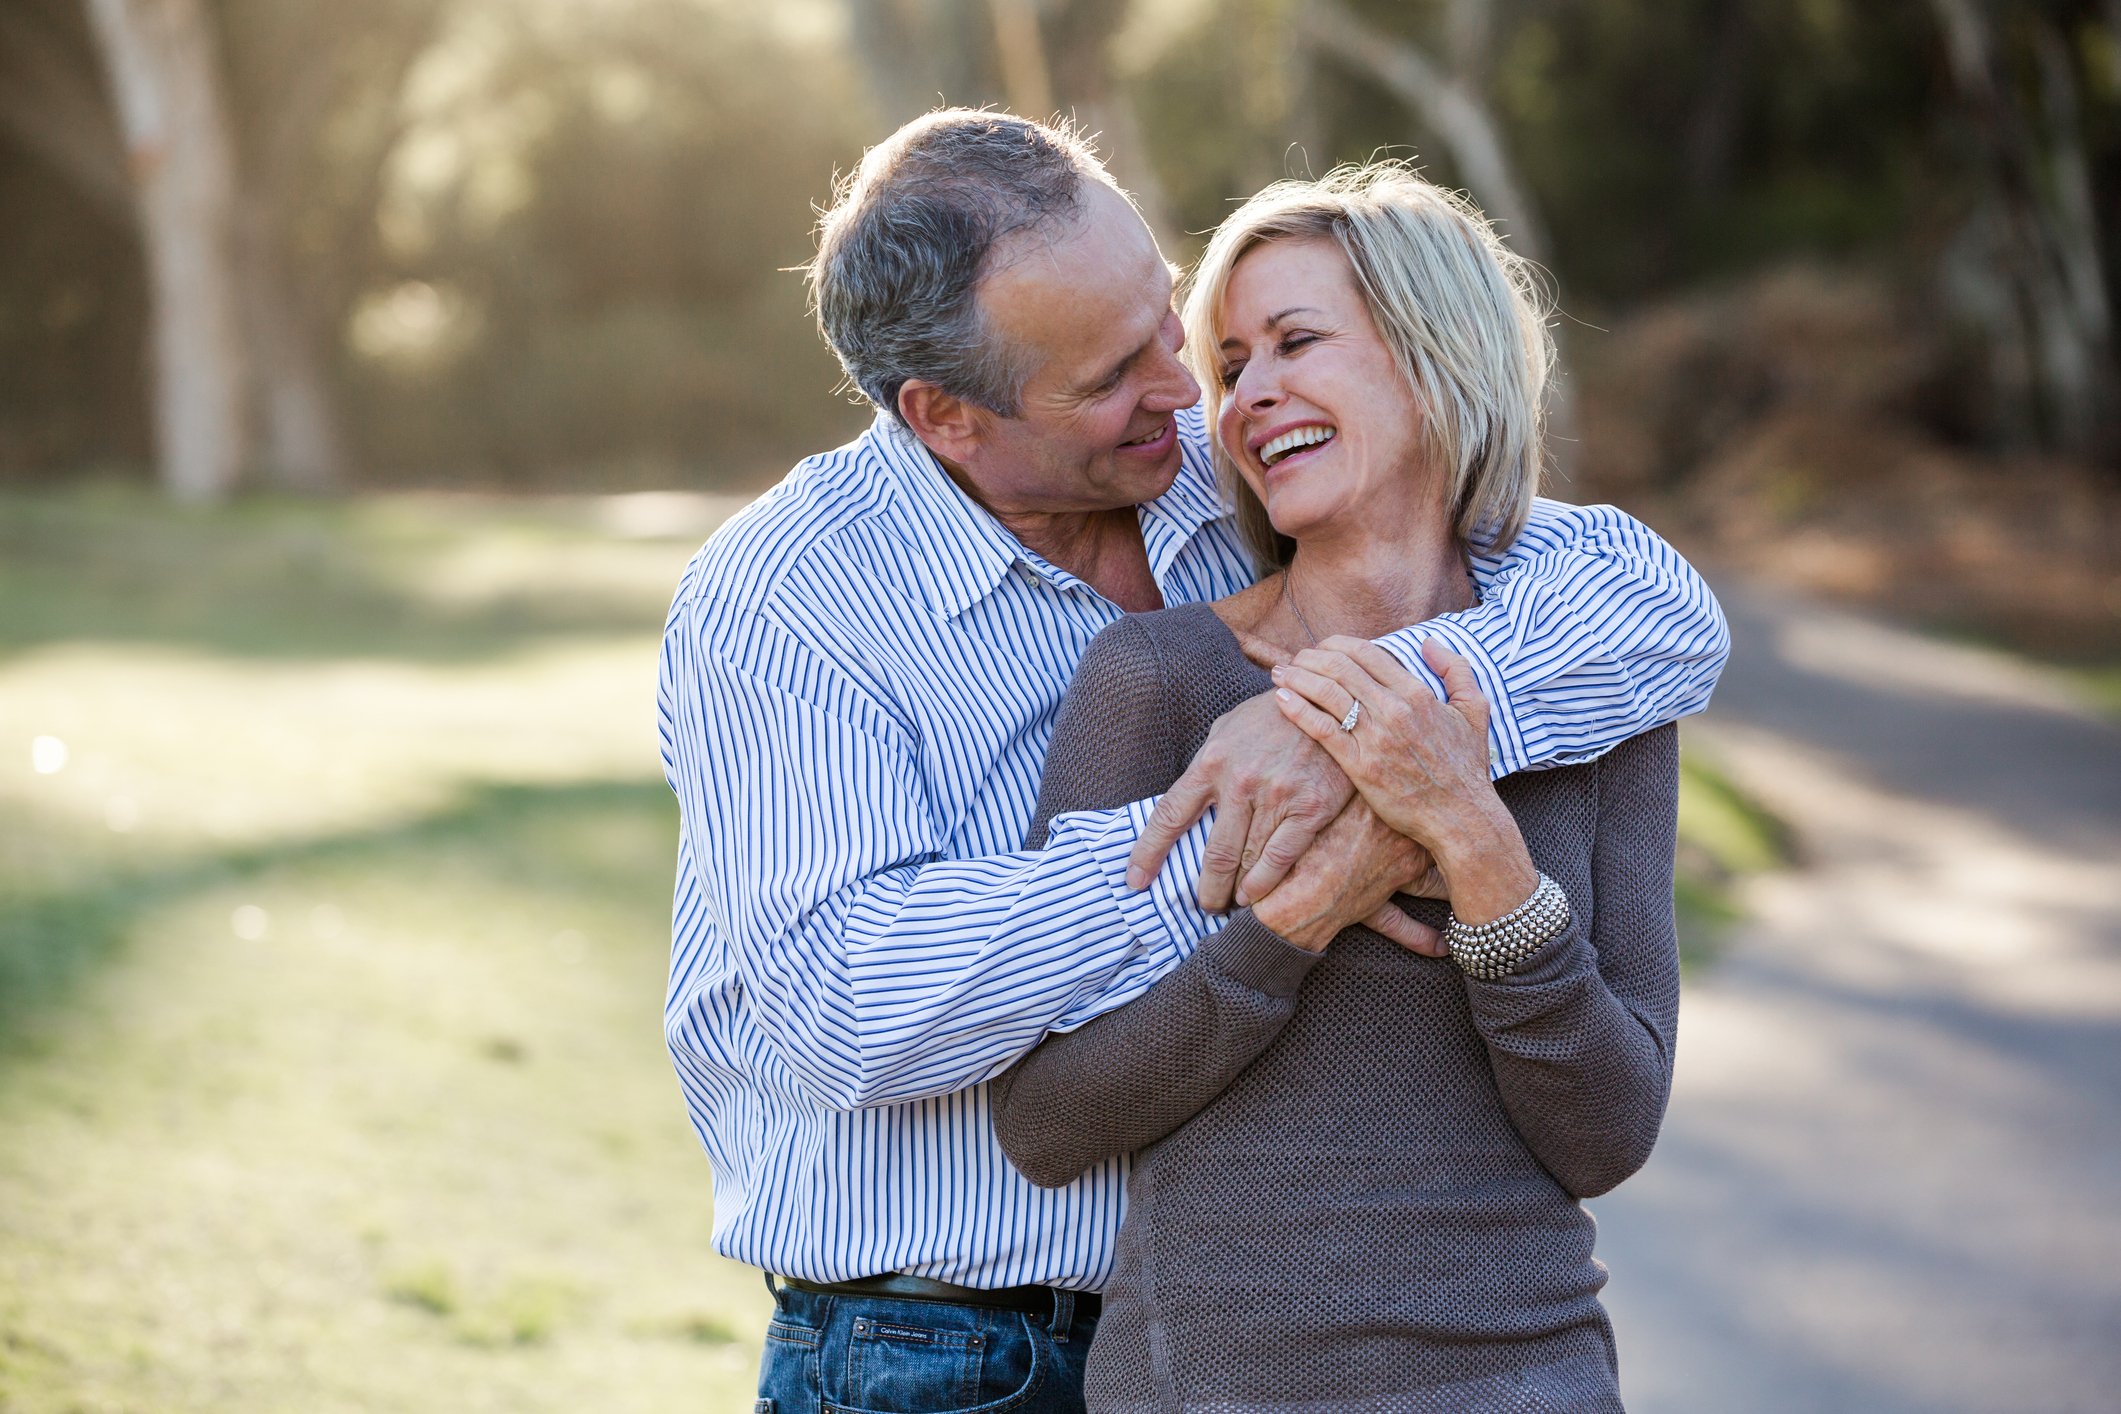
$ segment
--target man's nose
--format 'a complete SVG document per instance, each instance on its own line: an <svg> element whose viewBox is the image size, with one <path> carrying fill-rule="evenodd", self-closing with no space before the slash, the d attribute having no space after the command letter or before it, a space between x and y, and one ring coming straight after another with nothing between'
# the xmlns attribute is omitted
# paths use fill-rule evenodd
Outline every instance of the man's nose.
<svg viewBox="0 0 2121 1414"><path fill-rule="evenodd" d="M1161 356L1161 363L1153 389L1143 400L1160 411L1175 411L1192 406L1200 400L1201 386L1175 351L1165 350Z"/></svg>

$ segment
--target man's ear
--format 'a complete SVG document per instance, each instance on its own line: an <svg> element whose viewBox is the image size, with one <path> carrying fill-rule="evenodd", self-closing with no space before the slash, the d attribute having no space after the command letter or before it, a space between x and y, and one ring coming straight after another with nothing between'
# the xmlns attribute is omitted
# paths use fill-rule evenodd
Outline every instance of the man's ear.
<svg viewBox="0 0 2121 1414"><path fill-rule="evenodd" d="M989 415L981 408L922 380L908 380L899 390L898 407L901 416L920 440L945 461L962 465L976 452Z"/></svg>

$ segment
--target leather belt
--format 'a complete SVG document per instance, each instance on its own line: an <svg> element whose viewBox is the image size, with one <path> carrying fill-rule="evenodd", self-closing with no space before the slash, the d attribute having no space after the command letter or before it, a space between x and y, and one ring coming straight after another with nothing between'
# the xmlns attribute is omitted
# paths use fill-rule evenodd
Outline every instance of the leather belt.
<svg viewBox="0 0 2121 1414"><path fill-rule="evenodd" d="M834 1283L815 1283L791 1277L778 1278L788 1287L811 1294L854 1296L942 1303L1016 1311L1047 1319L1054 1317L1059 1296L1073 1296L1077 1316L1095 1318L1101 1310L1101 1297L1095 1292L1074 1292L1043 1285L1025 1285L996 1289L974 1288L908 1275L894 1273Z"/></svg>

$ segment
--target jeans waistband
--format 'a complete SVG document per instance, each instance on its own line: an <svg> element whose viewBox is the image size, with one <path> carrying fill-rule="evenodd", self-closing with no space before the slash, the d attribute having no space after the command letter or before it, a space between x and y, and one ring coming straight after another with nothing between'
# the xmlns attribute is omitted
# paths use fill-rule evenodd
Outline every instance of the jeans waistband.
<svg viewBox="0 0 2121 1414"><path fill-rule="evenodd" d="M1004 1288L976 1288L895 1273L822 1284L784 1276L777 1280L795 1290L813 1294L931 1302L1017 1311L1050 1321L1066 1309L1076 1318L1095 1319L1101 1309L1101 1297L1095 1292L1077 1292L1044 1285L1023 1285ZM767 1274L768 1289L777 1290L774 1275Z"/></svg>

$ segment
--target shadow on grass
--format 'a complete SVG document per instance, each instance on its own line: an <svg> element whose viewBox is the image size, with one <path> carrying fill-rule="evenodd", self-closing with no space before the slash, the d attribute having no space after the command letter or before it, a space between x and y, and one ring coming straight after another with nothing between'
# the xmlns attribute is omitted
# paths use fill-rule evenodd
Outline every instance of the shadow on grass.
<svg viewBox="0 0 2121 1414"><path fill-rule="evenodd" d="M661 876L675 845L648 858L578 847L584 820L620 818L675 837L675 805L662 783L629 781L541 785L491 785L469 788L455 805L411 822L299 841L199 855L160 868L103 874L76 887L10 899L0 911L0 1060L36 1050L42 1022L60 1009L91 974L121 954L141 919L199 894L285 870L369 866L429 877L440 860L483 880L564 896L626 897L651 886L643 871Z"/></svg>
<svg viewBox="0 0 2121 1414"><path fill-rule="evenodd" d="M235 656L319 660L352 656L459 662L502 655L546 638L594 633L655 634L687 549L680 545L625 546L592 533L562 508L534 503L452 504L405 498L323 503L255 498L213 508L173 507L134 492L91 488L61 494L0 493L0 660L50 643L83 640L192 646ZM422 589L423 578L470 550L503 565L507 579L493 591L451 601ZM625 555L647 555L638 585L571 573L570 556Z"/></svg>

